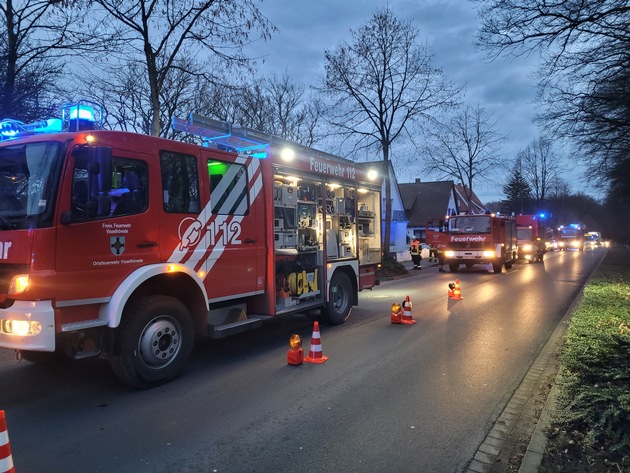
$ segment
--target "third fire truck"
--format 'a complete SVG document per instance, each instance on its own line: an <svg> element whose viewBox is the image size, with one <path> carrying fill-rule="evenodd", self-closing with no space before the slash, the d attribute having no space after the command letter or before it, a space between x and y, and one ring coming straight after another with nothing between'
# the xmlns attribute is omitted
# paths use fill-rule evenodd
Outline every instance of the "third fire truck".
<svg viewBox="0 0 630 473"><path fill-rule="evenodd" d="M448 223L446 248L444 252L445 262L452 272L456 272L463 263L468 269L476 264L487 263L491 264L495 273L501 273L503 266L508 270L517 259L517 251L518 253L516 223L514 218L506 216L500 216L488 213L489 214L472 214L453 216L449 218Z"/></svg>
<svg viewBox="0 0 630 473"><path fill-rule="evenodd" d="M584 226L574 223L572 224L559 227L560 236L559 243L561 250L573 250L584 251Z"/></svg>
<svg viewBox="0 0 630 473"><path fill-rule="evenodd" d="M174 128L203 139L205 146L131 133L99 129L98 108L87 102L65 106L61 118L26 124L7 119L0 126L0 193L0 347L18 350L26 360L37 361L59 351L75 359L98 356L108 359L118 378L131 385L143 387L165 382L182 371L197 336L221 337L256 327L271 316L319 309L331 324L343 323L358 300L358 291L375 286L375 270L381 259L380 179L355 166L353 162L252 130L198 116L174 121Z"/></svg>

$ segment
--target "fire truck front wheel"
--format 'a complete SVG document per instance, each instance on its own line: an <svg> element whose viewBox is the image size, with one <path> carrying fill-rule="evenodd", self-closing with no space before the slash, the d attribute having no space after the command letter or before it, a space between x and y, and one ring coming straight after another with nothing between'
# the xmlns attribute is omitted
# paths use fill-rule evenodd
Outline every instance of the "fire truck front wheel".
<svg viewBox="0 0 630 473"><path fill-rule="evenodd" d="M119 379L129 385L141 388L149 387L169 381L181 372L192 351L194 340L194 332L190 313L182 302L174 298L166 296L150 296L133 302L125 309L121 322L114 335L114 350L111 363L114 372Z"/></svg>
<svg viewBox="0 0 630 473"><path fill-rule="evenodd" d="M328 322L333 325L338 325L344 323L347 319L351 311L353 298L352 287L351 281L346 273L338 270L333 275L329 289L329 299L324 310L322 312Z"/></svg>

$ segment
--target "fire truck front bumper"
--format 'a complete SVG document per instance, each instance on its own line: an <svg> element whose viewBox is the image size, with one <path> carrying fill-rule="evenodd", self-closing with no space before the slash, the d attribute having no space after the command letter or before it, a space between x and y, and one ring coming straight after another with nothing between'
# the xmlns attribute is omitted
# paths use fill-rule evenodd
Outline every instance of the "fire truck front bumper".
<svg viewBox="0 0 630 473"><path fill-rule="evenodd" d="M444 254L447 259L458 260L467 260L488 261L494 260L496 257L496 252L493 250L477 250L467 251L447 250Z"/></svg>
<svg viewBox="0 0 630 473"><path fill-rule="evenodd" d="M15 301L13 305L6 309L0 309L0 348L51 352L55 351L55 334L54 311L51 301Z"/></svg>

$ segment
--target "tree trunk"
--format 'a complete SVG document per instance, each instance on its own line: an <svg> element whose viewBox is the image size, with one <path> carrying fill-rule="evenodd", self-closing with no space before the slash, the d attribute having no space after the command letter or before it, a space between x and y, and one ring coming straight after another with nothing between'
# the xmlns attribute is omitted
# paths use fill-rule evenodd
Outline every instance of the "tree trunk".
<svg viewBox="0 0 630 473"><path fill-rule="evenodd" d="M383 147L383 168L385 187L385 222L383 236L382 248L385 259L394 259L394 257L391 253L390 248L391 231L392 209L391 188L391 184L389 172L389 145L385 144Z"/></svg>

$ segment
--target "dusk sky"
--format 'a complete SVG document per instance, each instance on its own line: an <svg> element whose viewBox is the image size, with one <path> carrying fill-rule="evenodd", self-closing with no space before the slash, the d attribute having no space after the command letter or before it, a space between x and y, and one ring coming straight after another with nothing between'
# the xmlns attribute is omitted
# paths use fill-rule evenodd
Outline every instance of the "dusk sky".
<svg viewBox="0 0 630 473"><path fill-rule="evenodd" d="M484 52L476 50L473 43L478 23L474 4L465 0L417 0L413 1L391 0L387 3L398 18L412 21L420 31L420 41L426 41L435 55L434 64L443 70L445 78L459 85L465 86L465 102L473 106L480 105L497 120L497 131L507 136L501 155L512 162L516 154L539 136L539 132L532 120L536 112L534 101L536 92L531 75L535 68L537 57L510 59L500 58L490 62L484 58ZM319 84L324 71L324 49L334 50L342 41L351 42L349 31L363 26L376 10L387 4L374 0L263 0L259 8L279 30L270 41L257 43L251 51L266 58L260 69L264 74L275 72L280 76L286 71L295 81L306 86ZM497 168L494 174L499 185L476 183L474 189L483 202L499 200L504 197L501 188L505 180L503 170ZM417 177L425 181L437 180L432 176L424 175L419 168L411 174L397 171L398 182L411 182ZM564 178L575 192L579 191L581 173L572 166Z"/></svg>

